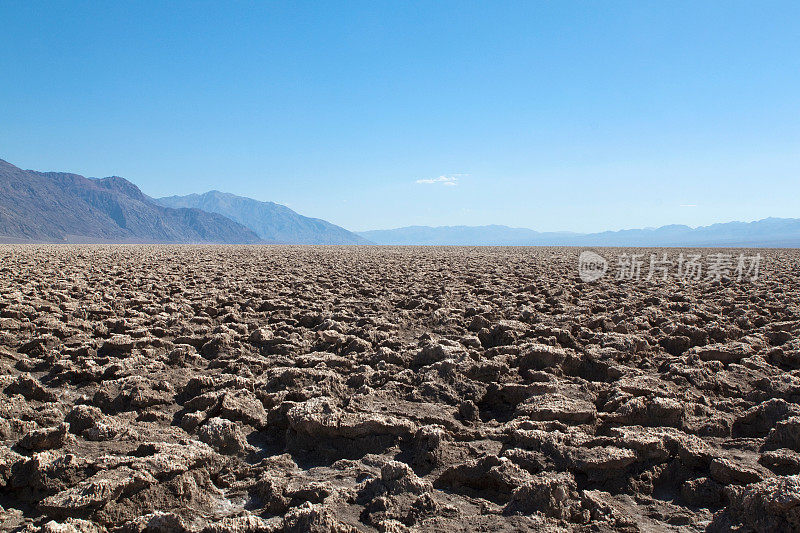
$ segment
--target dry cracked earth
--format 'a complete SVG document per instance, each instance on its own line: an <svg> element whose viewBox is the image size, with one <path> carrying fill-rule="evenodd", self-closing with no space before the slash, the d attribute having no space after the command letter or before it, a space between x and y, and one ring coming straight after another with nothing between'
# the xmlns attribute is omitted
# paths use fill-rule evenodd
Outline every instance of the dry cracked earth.
<svg viewBox="0 0 800 533"><path fill-rule="evenodd" d="M3 530L55 533L85 532L620 531L794 531L800 530L800 252L765 250L758 281L579 281L575 249L256 247L5 247L0 248L0 524Z"/></svg>

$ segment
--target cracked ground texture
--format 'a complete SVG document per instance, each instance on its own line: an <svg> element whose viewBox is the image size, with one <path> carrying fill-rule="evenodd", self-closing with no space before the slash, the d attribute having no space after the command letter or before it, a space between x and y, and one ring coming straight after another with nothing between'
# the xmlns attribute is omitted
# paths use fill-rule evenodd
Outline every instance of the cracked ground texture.
<svg viewBox="0 0 800 533"><path fill-rule="evenodd" d="M578 250L550 248L223 247L120 246L2 246L0 256L0 527L4 530L57 533L85 532L614 531L797 531L800 527L800 252L764 250L758 281L617 281L611 276L586 284L577 277ZM612 260L621 250L600 250Z"/></svg>

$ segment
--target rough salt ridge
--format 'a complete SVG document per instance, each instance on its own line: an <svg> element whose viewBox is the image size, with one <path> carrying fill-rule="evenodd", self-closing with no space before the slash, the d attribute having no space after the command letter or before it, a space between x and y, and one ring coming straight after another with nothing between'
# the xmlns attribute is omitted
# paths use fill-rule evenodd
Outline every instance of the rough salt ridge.
<svg viewBox="0 0 800 533"><path fill-rule="evenodd" d="M759 281L617 281L609 277L587 284L577 279L577 249L434 248L173 247L146 246L20 247L0 247L0 529L49 533L99 532L437 531L788 531L800 529L800 278L800 252L764 251Z"/></svg>

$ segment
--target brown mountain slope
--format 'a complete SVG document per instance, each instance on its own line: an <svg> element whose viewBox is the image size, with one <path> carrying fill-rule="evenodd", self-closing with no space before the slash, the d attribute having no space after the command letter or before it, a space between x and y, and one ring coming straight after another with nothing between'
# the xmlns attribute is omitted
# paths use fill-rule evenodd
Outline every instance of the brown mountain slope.
<svg viewBox="0 0 800 533"><path fill-rule="evenodd" d="M262 242L257 235L245 227L221 215L194 209L174 209L158 205L127 180L119 177L112 177L94 180L76 174L23 170L0 159L0 241L65 242L240 243L255 243Z"/></svg>

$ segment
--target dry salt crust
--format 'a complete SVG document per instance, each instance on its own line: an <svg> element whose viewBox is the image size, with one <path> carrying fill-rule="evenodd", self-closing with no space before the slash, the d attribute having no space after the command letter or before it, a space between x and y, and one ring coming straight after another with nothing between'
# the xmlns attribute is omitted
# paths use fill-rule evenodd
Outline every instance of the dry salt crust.
<svg viewBox="0 0 800 533"><path fill-rule="evenodd" d="M302 247L4 246L0 250L0 523L2 530L57 532L500 531L791 531L800 529L800 293L800 252L762 250L761 277L756 281L616 281L611 275L591 283L580 282L576 249ZM621 250L602 250L612 264Z"/></svg>

